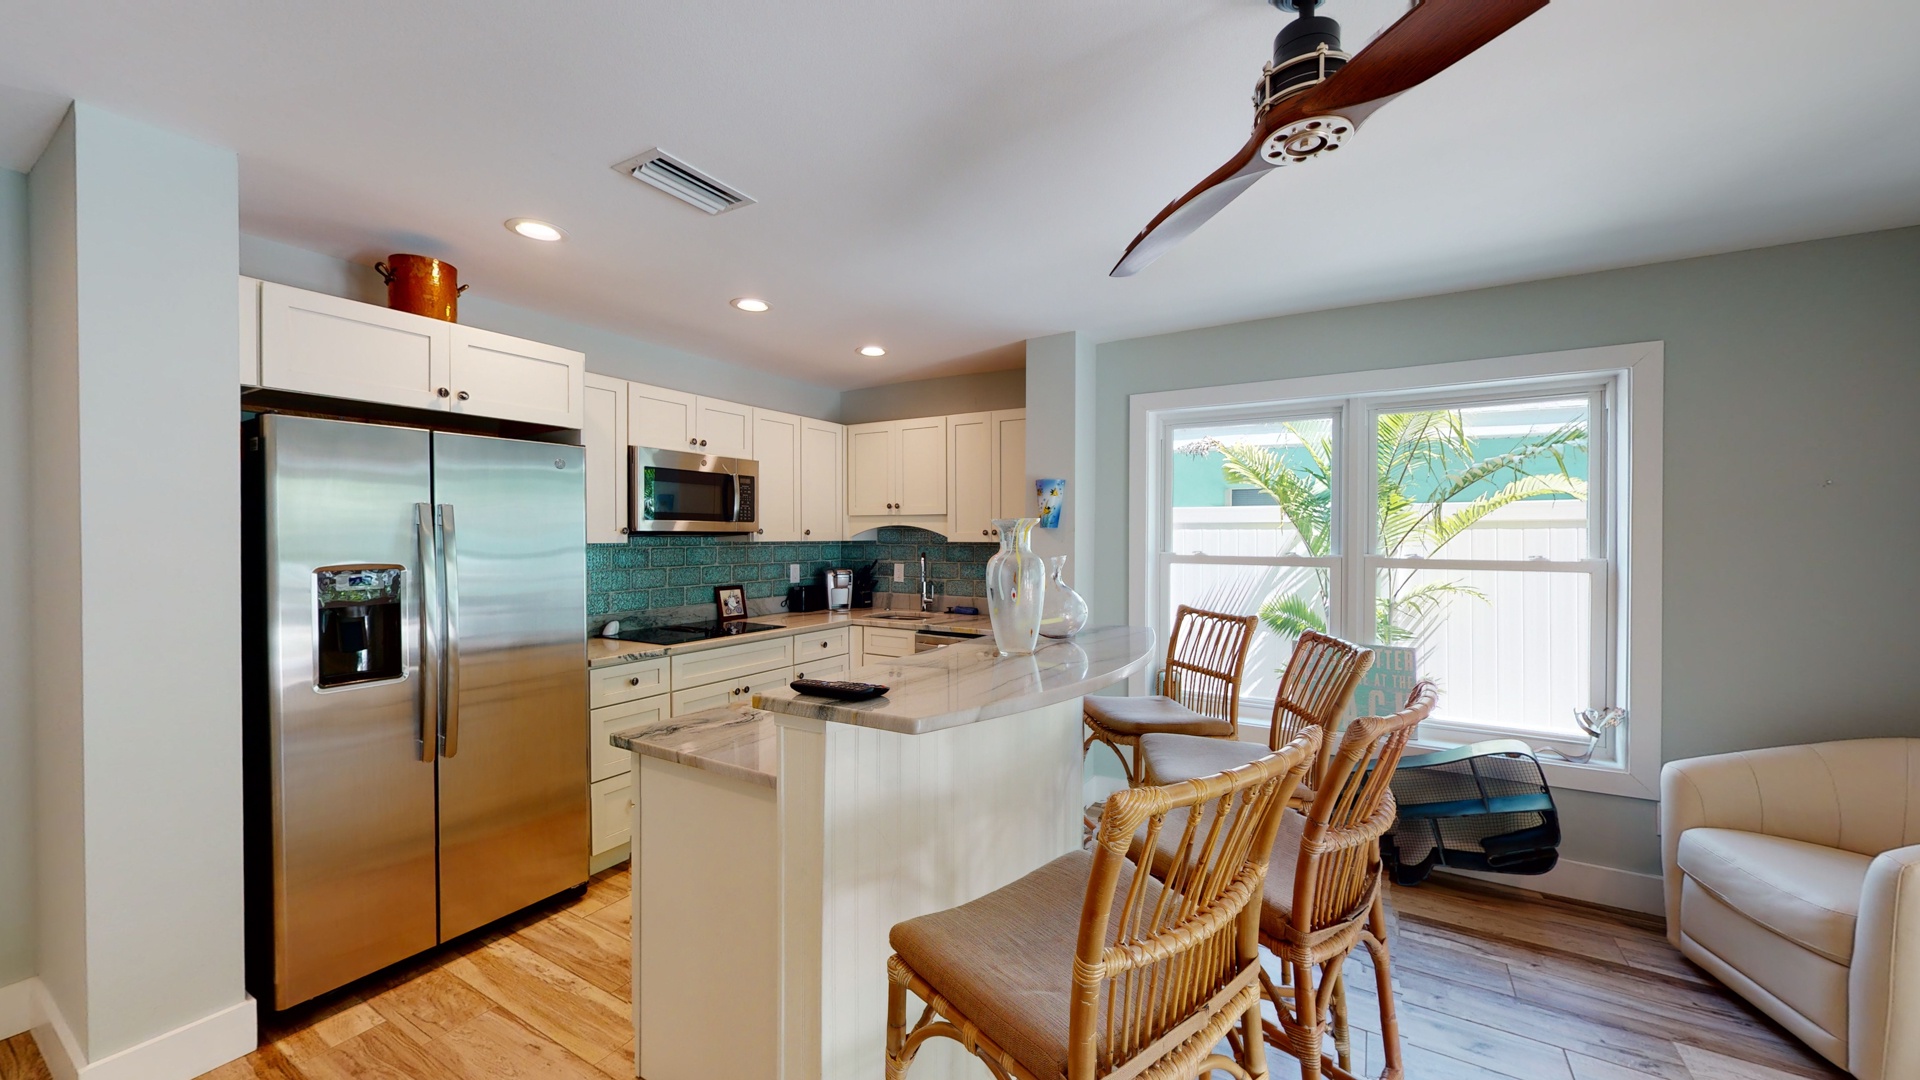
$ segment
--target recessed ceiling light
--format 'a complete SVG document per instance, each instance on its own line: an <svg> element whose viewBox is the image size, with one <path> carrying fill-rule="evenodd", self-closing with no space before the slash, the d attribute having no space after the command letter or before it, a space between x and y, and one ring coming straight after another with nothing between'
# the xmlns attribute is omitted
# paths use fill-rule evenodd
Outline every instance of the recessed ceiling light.
<svg viewBox="0 0 1920 1080"><path fill-rule="evenodd" d="M767 311L770 305L766 301L751 297L739 297L730 301L731 305L742 311L758 313Z"/></svg>
<svg viewBox="0 0 1920 1080"><path fill-rule="evenodd" d="M522 237L545 242L557 242L564 239L566 235L563 230L549 223L529 218L514 218L506 221L504 226Z"/></svg>
<svg viewBox="0 0 1920 1080"><path fill-rule="evenodd" d="M872 357L880 357L886 355L886 349L878 345L867 345L858 350L861 355Z"/></svg>

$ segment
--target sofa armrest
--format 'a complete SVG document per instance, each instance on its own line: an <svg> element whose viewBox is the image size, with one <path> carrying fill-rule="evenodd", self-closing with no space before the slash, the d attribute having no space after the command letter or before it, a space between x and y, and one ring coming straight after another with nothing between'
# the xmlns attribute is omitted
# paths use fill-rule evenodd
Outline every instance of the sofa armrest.
<svg viewBox="0 0 1920 1080"><path fill-rule="evenodd" d="M1668 938L1679 947L1681 879L1677 856L1681 835L1690 828L1723 828L1763 832L1762 800L1754 773L1744 754L1735 753L1668 762L1663 768L1661 778L1660 821Z"/></svg>
<svg viewBox="0 0 1920 1080"><path fill-rule="evenodd" d="M1920 1076L1920 1027L1913 1018L1920 1015L1920 845L1885 852L1871 862L1862 892L1849 977L1848 1070L1861 1080L1893 1080Z"/></svg>

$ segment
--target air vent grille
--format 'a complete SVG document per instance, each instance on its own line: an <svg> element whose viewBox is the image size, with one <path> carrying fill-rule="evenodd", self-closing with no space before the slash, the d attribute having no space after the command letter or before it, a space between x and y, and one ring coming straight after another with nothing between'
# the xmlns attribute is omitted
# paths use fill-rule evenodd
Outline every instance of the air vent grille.
<svg viewBox="0 0 1920 1080"><path fill-rule="evenodd" d="M615 170L658 189L714 216L753 203L752 198L712 178L658 148L654 148L636 157L615 165Z"/></svg>

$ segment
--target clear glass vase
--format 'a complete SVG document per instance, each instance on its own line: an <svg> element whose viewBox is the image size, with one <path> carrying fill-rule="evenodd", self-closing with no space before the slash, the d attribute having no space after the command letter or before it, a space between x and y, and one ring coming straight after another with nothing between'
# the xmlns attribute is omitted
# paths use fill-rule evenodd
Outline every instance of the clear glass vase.
<svg viewBox="0 0 1920 1080"><path fill-rule="evenodd" d="M1053 639L1069 639L1084 627L1088 618L1089 609L1085 599L1065 584L1062 575L1068 556L1061 555L1048 558L1046 562L1048 573L1039 631L1041 635Z"/></svg>
<svg viewBox="0 0 1920 1080"><path fill-rule="evenodd" d="M1029 655L1036 650L1046 583L1046 564L1030 549L1031 531L1039 520L1031 517L993 521L1001 540L1001 550L992 557L986 568L988 610L996 643L1001 655Z"/></svg>

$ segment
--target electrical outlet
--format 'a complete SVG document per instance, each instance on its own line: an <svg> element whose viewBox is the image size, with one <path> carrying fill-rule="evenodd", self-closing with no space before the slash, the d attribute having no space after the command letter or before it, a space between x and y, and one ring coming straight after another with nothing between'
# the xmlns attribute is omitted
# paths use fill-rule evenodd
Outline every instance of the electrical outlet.
<svg viewBox="0 0 1920 1080"><path fill-rule="evenodd" d="M789 564L789 580L790 584L798 584L801 580L801 568L800 564Z"/></svg>
<svg viewBox="0 0 1920 1080"><path fill-rule="evenodd" d="M905 578L905 563L896 561L893 565L893 571L892 580L895 582L904 582Z"/></svg>

